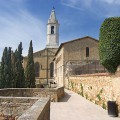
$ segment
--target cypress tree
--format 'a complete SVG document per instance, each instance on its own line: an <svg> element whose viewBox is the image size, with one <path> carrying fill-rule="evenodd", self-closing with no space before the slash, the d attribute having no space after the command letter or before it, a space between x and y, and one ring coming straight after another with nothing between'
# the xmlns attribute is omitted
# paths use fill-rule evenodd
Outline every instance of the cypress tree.
<svg viewBox="0 0 120 120"><path fill-rule="evenodd" d="M22 88L25 87L25 81L24 70L22 64L23 60L22 53L22 44L21 41L18 47L18 50L15 51L15 76L14 83L17 85L14 85L18 88Z"/></svg>
<svg viewBox="0 0 120 120"><path fill-rule="evenodd" d="M12 81L11 78L11 50L10 46L8 50L6 46L5 49L4 49L2 58L0 68L0 88L10 88L11 86Z"/></svg>
<svg viewBox="0 0 120 120"><path fill-rule="evenodd" d="M0 88L7 88L14 87L23 88L25 85L25 81L24 70L22 64L23 60L22 53L22 43L20 43L18 47L18 51L17 49L14 53L12 51L11 53L11 48L9 47L10 48L5 47L2 58L0 66Z"/></svg>
<svg viewBox="0 0 120 120"><path fill-rule="evenodd" d="M16 82L17 80L16 81L17 77L16 78L17 73L16 75L17 71L16 65L17 59L16 57L17 51L16 49L14 53L12 50L11 59L12 73L12 87L15 88L16 88Z"/></svg>
<svg viewBox="0 0 120 120"><path fill-rule="evenodd" d="M0 63L0 90L2 87L2 83L1 74L2 76L1 71L1 61Z"/></svg>
<svg viewBox="0 0 120 120"><path fill-rule="evenodd" d="M4 82L3 78L4 76L3 72L4 68L3 57L3 55L1 60L0 67L0 88L4 88Z"/></svg>
<svg viewBox="0 0 120 120"><path fill-rule="evenodd" d="M33 88L35 87L35 71L34 66L33 53L32 41L31 39L28 53L28 59L25 73L26 83L26 87Z"/></svg>
<svg viewBox="0 0 120 120"><path fill-rule="evenodd" d="M7 79L6 77L7 81L7 87L11 88L12 86L12 78L11 73L12 75L11 66L11 49L10 46L7 52L7 67L8 65L7 74Z"/></svg>
<svg viewBox="0 0 120 120"><path fill-rule="evenodd" d="M7 51L7 47L5 47L3 55L4 66L3 73L4 86L5 88L9 87L9 83L8 85L9 81L9 79L8 76L9 78L8 73L8 67L7 62L8 64L8 58L7 53L8 55Z"/></svg>

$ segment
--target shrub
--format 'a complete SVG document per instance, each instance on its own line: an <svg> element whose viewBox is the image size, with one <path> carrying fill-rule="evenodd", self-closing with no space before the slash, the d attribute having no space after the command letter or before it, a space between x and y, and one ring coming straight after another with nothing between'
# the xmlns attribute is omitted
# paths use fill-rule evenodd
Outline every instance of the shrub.
<svg viewBox="0 0 120 120"><path fill-rule="evenodd" d="M100 30L99 41L99 50L100 60L102 64L108 71L108 72L113 73L115 73L117 69L117 68L120 64L120 17L113 17L105 19L101 26Z"/></svg>

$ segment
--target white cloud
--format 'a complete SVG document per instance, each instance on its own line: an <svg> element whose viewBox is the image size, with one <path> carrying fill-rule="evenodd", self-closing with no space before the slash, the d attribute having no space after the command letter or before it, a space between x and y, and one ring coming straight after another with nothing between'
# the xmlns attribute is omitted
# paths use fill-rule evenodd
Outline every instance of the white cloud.
<svg viewBox="0 0 120 120"><path fill-rule="evenodd" d="M69 7L81 10L83 10L83 7L91 7L92 1L93 0L61 0L63 5L65 5Z"/></svg>
<svg viewBox="0 0 120 120"><path fill-rule="evenodd" d="M5 46L9 47L10 46L14 51L17 48L19 43L22 42L23 46L23 55L27 55L28 51L29 45L30 40L33 40L33 47L34 51L41 50L39 49L46 47L41 45L45 44L46 39L45 36L46 36L45 31L45 27L47 27L43 25L46 25L39 19L31 14L22 6L19 8L17 8L16 2L12 2L14 3L10 3L8 7L8 4L2 5L3 8L0 9L1 13L0 11L0 59L2 54L1 48L3 50ZM18 0L19 3L23 1L24 0ZM12 0L10 1L14 1L16 0ZM0 6L1 8L1 4Z"/></svg>
<svg viewBox="0 0 120 120"><path fill-rule="evenodd" d="M105 2L109 4L118 4L116 5L120 4L120 0L100 0L101 2Z"/></svg>
<svg viewBox="0 0 120 120"><path fill-rule="evenodd" d="M73 8L73 9L91 12L93 14L95 14L95 16L99 17L103 16L101 17L119 16L120 14L120 0L61 0L62 4L69 7Z"/></svg>

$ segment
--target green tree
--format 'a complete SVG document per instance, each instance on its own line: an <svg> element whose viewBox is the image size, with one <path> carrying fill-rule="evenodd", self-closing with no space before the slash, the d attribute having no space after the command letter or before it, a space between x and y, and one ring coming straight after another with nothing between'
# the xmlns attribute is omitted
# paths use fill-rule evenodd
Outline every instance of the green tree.
<svg viewBox="0 0 120 120"><path fill-rule="evenodd" d="M9 50L6 46L5 49L4 49L2 58L0 68L0 88L10 88L11 86L12 81L11 76L11 49L9 46Z"/></svg>
<svg viewBox="0 0 120 120"><path fill-rule="evenodd" d="M28 53L28 59L26 68L25 73L26 83L26 87L33 88L35 87L35 71L34 66L33 53L32 41L31 39Z"/></svg>
<svg viewBox="0 0 120 120"><path fill-rule="evenodd" d="M105 19L101 26L100 30L99 41L99 48L100 60L102 64L108 71L108 72L113 73L115 73L117 69L117 68L120 64L120 17L113 17Z"/></svg>
<svg viewBox="0 0 120 120"><path fill-rule="evenodd" d="M12 71L11 66L11 49L10 46L7 52L7 67L8 65L7 74L7 79L6 77L7 83L7 87L11 88L12 86L12 75L11 77L12 73L11 69Z"/></svg>
<svg viewBox="0 0 120 120"><path fill-rule="evenodd" d="M22 64L23 60L22 51L22 44L21 41L18 47L18 50L15 51L15 58L14 62L15 62L13 65L13 67L15 63L15 69L14 67L15 74L14 72L15 77L14 80L14 84L17 88L21 88L25 87L25 81L24 70Z"/></svg>
<svg viewBox="0 0 120 120"><path fill-rule="evenodd" d="M15 52L12 51L11 56L11 67L12 75L11 73L12 79L12 88L16 88L15 73L15 64L16 62L15 59L16 61L15 56Z"/></svg>
<svg viewBox="0 0 120 120"><path fill-rule="evenodd" d="M8 68L9 70L8 65L8 52L7 47L5 47L3 55L3 59L4 63L2 64L4 64L3 75L4 84L4 88L8 88L9 86L9 81Z"/></svg>
<svg viewBox="0 0 120 120"><path fill-rule="evenodd" d="M0 67L0 88L4 88L4 83L3 79L4 75L3 72L4 68L3 59L3 55L1 60Z"/></svg>

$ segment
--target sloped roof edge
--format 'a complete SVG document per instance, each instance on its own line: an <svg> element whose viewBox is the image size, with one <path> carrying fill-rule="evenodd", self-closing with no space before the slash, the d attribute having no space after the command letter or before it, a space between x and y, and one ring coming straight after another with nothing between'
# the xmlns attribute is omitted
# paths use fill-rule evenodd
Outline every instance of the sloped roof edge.
<svg viewBox="0 0 120 120"><path fill-rule="evenodd" d="M72 40L62 43L61 44L58 49L55 55L56 56L62 47L64 45L68 43L69 43L80 40L87 38L90 38L96 41L96 42L100 42L98 40L89 36L84 36L86 37L79 38Z"/></svg>

